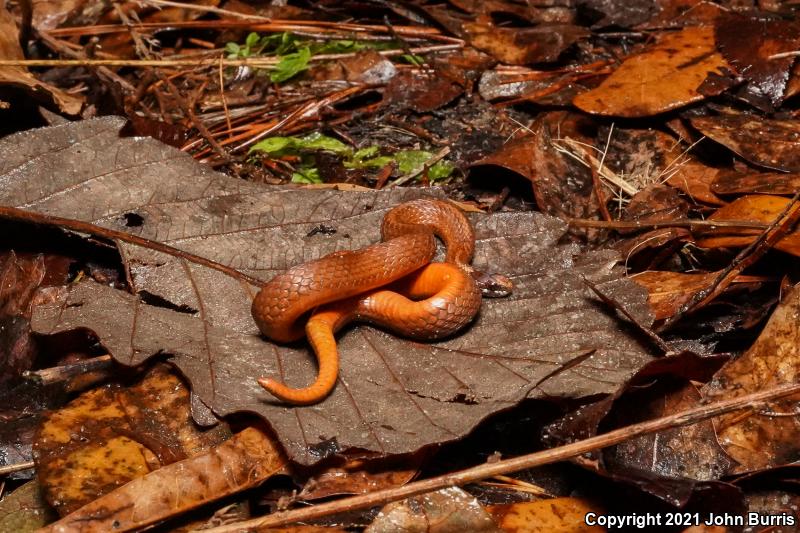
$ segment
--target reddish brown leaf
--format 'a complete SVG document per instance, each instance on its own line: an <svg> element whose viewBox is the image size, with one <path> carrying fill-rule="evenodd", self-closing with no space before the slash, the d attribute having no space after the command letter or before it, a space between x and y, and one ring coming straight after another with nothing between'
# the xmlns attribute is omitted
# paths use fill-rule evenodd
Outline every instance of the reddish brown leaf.
<svg viewBox="0 0 800 533"><path fill-rule="evenodd" d="M487 21L463 23L463 29L471 45L489 54L502 63L513 65L525 65L534 63L551 62L556 60L564 50L580 39L585 37L589 34L584 28L568 24L558 24L542 25L531 28L509 28L497 27Z"/></svg>
<svg viewBox="0 0 800 533"><path fill-rule="evenodd" d="M317 373L313 358L304 345L276 346L260 337L249 311L255 288L208 268L137 246L120 245L138 296L89 281L74 284L57 303L36 308L36 331L46 334L88 327L120 362L136 364L155 354L170 354L193 385L193 392L219 415L245 410L266 417L293 458L306 464L354 447L384 453L407 453L432 443L459 438L490 414L530 396L582 396L611 390L650 357L636 339L621 331L614 316L599 309L582 276L601 284L648 323L644 291L629 281L619 280L612 252L581 253L572 245L556 245L566 229L560 221L535 213L500 213L473 217L477 236L476 268L510 275L516 285L512 298L484 300L479 321L459 336L434 344L413 343L367 326L353 327L340 337L341 372L337 388L321 405L291 409L270 400L253 377L277 375L295 387L307 383ZM25 133L0 140L0 202L86 220L174 245L267 279L291 265L338 250L359 248L379 240L380 219L391 206L420 195L414 189L344 193L333 190L272 189L212 172L185 155L149 139L120 139L116 135L120 120L109 118ZM336 229L335 235L309 233L322 222ZM588 350L596 350L582 363L558 370ZM14 169L25 163L24 181Z"/></svg>
<svg viewBox="0 0 800 533"><path fill-rule="evenodd" d="M599 218L598 203L590 170L573 159L559 152L553 144L553 136L557 134L578 136L582 118L556 112L544 115L532 126L533 134L519 137L504 145L501 150L475 163L474 165L497 165L519 174L531 181L538 206L543 212L562 218ZM592 231L591 235L596 235L597 231Z"/></svg>
<svg viewBox="0 0 800 533"><path fill-rule="evenodd" d="M305 500L310 500L345 494L361 494L392 487L400 486L410 481L416 476L423 462L429 454L423 453L409 455L390 458L383 460L340 460L321 471L317 471L312 478L308 480L299 496Z"/></svg>
<svg viewBox="0 0 800 533"><path fill-rule="evenodd" d="M453 81L439 75L435 72L403 71L391 80L384 91L384 104L395 110L411 109L417 112L430 112L447 104L463 93L464 88Z"/></svg>
<svg viewBox="0 0 800 533"><path fill-rule="evenodd" d="M589 113L627 117L640 117L649 116L678 108L724 90L727 86L721 86L715 91L700 92L702 85L711 74L723 76L730 70L728 64L716 50L712 27L688 27L677 33L664 35L657 43L639 54L630 57L598 87L577 96L574 100L574 105Z"/></svg>
<svg viewBox="0 0 800 533"><path fill-rule="evenodd" d="M14 66L1 66L0 71L0 86L8 86L18 88L35 98L53 102L64 114L75 115L80 112L83 102L81 98L67 93L49 84L39 81L26 68ZM24 59L24 55L19 43L19 34L15 22L3 3L0 7L0 59L15 60Z"/></svg>
<svg viewBox="0 0 800 533"><path fill-rule="evenodd" d="M763 195L752 195L742 197L719 209L709 217L709 220L732 221L747 221L771 224L784 210L788 206L790 199L784 197ZM743 247L754 241L763 231L759 229L744 229L728 227L712 229L699 229L694 232L698 235L697 245L710 248L717 247ZM775 246L775 249L790 253L796 256L800 255L800 235L796 230L783 237Z"/></svg>
<svg viewBox="0 0 800 533"><path fill-rule="evenodd" d="M778 120L741 114L739 115L723 115L712 117L703 117L692 119L691 124L706 136L723 145L750 162L767 168L788 171L800 171L800 124L795 120Z"/></svg>
<svg viewBox="0 0 800 533"><path fill-rule="evenodd" d="M758 193L778 195L791 195L800 189L800 173L744 173L732 171L720 172L714 180L711 187L713 192L717 194L751 194Z"/></svg>
<svg viewBox="0 0 800 533"><path fill-rule="evenodd" d="M746 17L734 12L728 12L721 15L715 22L715 37L722 55L748 82L738 91L738 95L751 104L765 111L772 111L783 102L790 70L795 61L795 57L772 58L776 54L796 50L800 44L800 25L795 21L779 19L770 19L752 16Z"/></svg>
<svg viewBox="0 0 800 533"><path fill-rule="evenodd" d="M703 394L707 401L717 401L800 380L800 331L797 319L800 314L800 291L796 286L784 299L772 315L758 339L744 355L727 363L703 389ZM736 473L772 467L795 461L800 451L800 418L794 414L790 416L771 416L765 413L749 413L724 415L716 422L720 441L728 452L739 464L735 469ZM776 412L796 412L799 397L794 397L769 404L764 410Z"/></svg>

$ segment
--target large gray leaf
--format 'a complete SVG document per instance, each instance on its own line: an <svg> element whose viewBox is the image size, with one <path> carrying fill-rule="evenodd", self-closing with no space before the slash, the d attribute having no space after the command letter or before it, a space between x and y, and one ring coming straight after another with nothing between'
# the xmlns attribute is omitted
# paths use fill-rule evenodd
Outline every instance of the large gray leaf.
<svg viewBox="0 0 800 533"><path fill-rule="evenodd" d="M611 252L579 253L578 246L557 244L565 229L560 220L534 213L472 215L477 237L476 267L506 274L514 280L516 290L511 298L484 301L478 320L465 332L443 342L424 344L401 339L368 326L355 326L340 334L341 375L334 393L322 403L307 407L284 407L259 388L254 377L276 375L297 387L309 383L317 369L305 345L277 346L260 337L248 310L257 288L180 258L120 242L120 250L133 284L134 295L86 280L64 291L60 301L36 309L32 322L36 332L48 334L82 327L92 329L117 360L134 365L156 354L168 354L190 381L197 397L219 415L251 410L267 419L293 459L308 464L341 449L358 448L386 453L407 453L428 444L460 438L487 416L529 397L575 397L611 392L650 358L646 349L586 289L582 276L592 280L647 321L646 293L620 276ZM147 237L239 269L266 280L280 270L337 250L359 248L378 240L380 221L389 207L412 198L439 194L429 189L359 192L270 188L210 171L178 151L150 139L116 137L122 121L107 118L26 132L0 140L0 203L81 220ZM335 235L312 231L321 224L337 229Z"/></svg>

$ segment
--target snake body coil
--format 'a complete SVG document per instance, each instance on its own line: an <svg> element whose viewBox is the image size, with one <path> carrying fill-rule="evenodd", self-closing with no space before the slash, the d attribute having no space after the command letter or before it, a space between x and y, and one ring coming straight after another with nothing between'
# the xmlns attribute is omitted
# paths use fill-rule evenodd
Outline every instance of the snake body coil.
<svg viewBox="0 0 800 533"><path fill-rule="evenodd" d="M278 275L262 287L252 304L252 314L261 332L274 341L283 343L295 341L307 336L316 354L320 371L315 382L306 388L293 389L272 379L260 378L260 385L279 399L291 404L304 405L320 402L333 390L338 376L338 355L334 333L348 322L358 320L380 325L401 335L422 340L434 340L453 334L471 321L480 309L481 295L468 266L474 250L474 235L468 220L457 207L443 201L426 199L403 203L385 215L382 227L383 242L355 251L337 252L316 260L296 266ZM436 251L434 234L443 240L447 250L446 263L430 263ZM304 326L303 319L310 311L311 315Z"/></svg>

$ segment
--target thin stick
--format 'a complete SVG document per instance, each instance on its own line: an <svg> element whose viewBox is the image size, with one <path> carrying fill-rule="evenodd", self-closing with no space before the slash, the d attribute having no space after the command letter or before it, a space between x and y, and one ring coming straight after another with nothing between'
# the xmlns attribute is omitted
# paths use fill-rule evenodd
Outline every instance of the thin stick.
<svg viewBox="0 0 800 533"><path fill-rule="evenodd" d="M504 475L572 458L588 452L617 444L636 437L678 427L689 425L737 410L759 408L764 402L800 393L800 383L794 383L756 392L738 397L704 405L671 415L631 425L600 435L562 446L514 458L487 464L389 489L382 490L300 509L275 513L264 517L204 530L203 533L229 533L254 530L258 528L273 527L321 518L339 513L363 509L450 487L459 486L500 475Z"/></svg>
<svg viewBox="0 0 800 533"><path fill-rule="evenodd" d="M221 63L223 67L242 66L248 66L256 68L271 67L279 63L281 59L277 57L257 57L234 59L219 59L214 56L204 58L148 59L127 59L123 58L97 59L52 59L18 60L0 59L0 66L45 67L95 66L128 67L142 68L149 67L216 67ZM447 44L413 48L409 50L415 54L455 50L463 47L457 44ZM355 53L341 53L337 54L321 54L311 57L310 61L320 61L344 59L354 57ZM391 57L405 54L406 50L378 50L379 55Z"/></svg>
<svg viewBox="0 0 800 533"><path fill-rule="evenodd" d="M63 228L97 237L125 242L181 258L193 263L199 264L218 271L245 282L258 286L264 285L264 281L217 262L156 241L151 240L128 233L99 226L83 221L47 215L8 206L0 206L0 218L54 227Z"/></svg>
<svg viewBox="0 0 800 533"><path fill-rule="evenodd" d="M1 466L0 467L0 476L11 474L16 472L29 469L35 467L35 463L32 461L29 462L19 463Z"/></svg>
<svg viewBox="0 0 800 533"><path fill-rule="evenodd" d="M594 228L619 229L658 229L667 227L700 228L704 228L715 229L720 228L765 229L769 227L767 223L748 221L723 221L682 219L668 220L647 220L623 221L617 220L605 221L590 219L579 219L575 218L566 220L570 226Z"/></svg>
<svg viewBox="0 0 800 533"><path fill-rule="evenodd" d="M114 363L111 355L104 355L80 361L76 363L33 371L24 371L22 377L34 381L41 385L49 385L69 380L77 376L83 376L85 373L103 371L111 368Z"/></svg>
<svg viewBox="0 0 800 533"><path fill-rule="evenodd" d="M191 4L166 0L135 0L140 4L160 7L158 6L177 7L182 9L213 13L228 16L249 20L261 22L271 22L270 18L261 16L242 13L225 9L208 6L202 6Z"/></svg>

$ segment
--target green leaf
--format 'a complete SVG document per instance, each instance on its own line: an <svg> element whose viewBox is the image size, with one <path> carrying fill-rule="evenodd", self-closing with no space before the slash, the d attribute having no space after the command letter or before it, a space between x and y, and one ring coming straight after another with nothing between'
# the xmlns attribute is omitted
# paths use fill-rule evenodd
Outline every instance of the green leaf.
<svg viewBox="0 0 800 533"><path fill-rule="evenodd" d="M251 32L246 38L245 42L245 46L249 48L255 48L258 44L260 40L260 36L256 33L255 32Z"/></svg>
<svg viewBox="0 0 800 533"><path fill-rule="evenodd" d="M269 137L259 142L250 149L250 152L259 151L267 153L271 155L275 155L288 148L290 149L294 147L295 139L290 137L279 137Z"/></svg>
<svg viewBox="0 0 800 533"><path fill-rule="evenodd" d="M318 132L315 132L296 140L296 146L301 149L310 150L324 150L339 154L350 154L351 150L349 146L334 138L322 134Z"/></svg>
<svg viewBox="0 0 800 533"><path fill-rule="evenodd" d="M455 165L445 160L441 160L433 165L428 169L428 179L432 182L450 177L455 169Z"/></svg>
<svg viewBox="0 0 800 533"><path fill-rule="evenodd" d="M288 54L281 57L279 63L274 68L270 75L271 82L280 83L293 77L302 71L307 69L309 61L311 57L311 51L307 46L294 53Z"/></svg>
<svg viewBox="0 0 800 533"><path fill-rule="evenodd" d="M395 158L391 156L381 156L373 158L362 161L359 165L358 164L359 168L375 168L380 169L391 163L395 161Z"/></svg>
<svg viewBox="0 0 800 533"><path fill-rule="evenodd" d="M224 50L227 54L235 56L238 56L239 50L240 52L240 47L237 43L233 42L228 42L225 46Z"/></svg>
<svg viewBox="0 0 800 533"><path fill-rule="evenodd" d="M360 149L356 151L353 155L352 159L356 162L360 162L373 157L378 153L379 147L375 145L371 145L371 146Z"/></svg>
<svg viewBox="0 0 800 533"><path fill-rule="evenodd" d="M396 153L394 157L398 165L398 170L403 174L408 174L422 169L424 165L433 155L431 152L420 150L403 150Z"/></svg>
<svg viewBox="0 0 800 533"><path fill-rule="evenodd" d="M306 168L298 168L296 172L292 173L291 183L314 184L324 183L319 174L319 170L314 167L308 167Z"/></svg>

